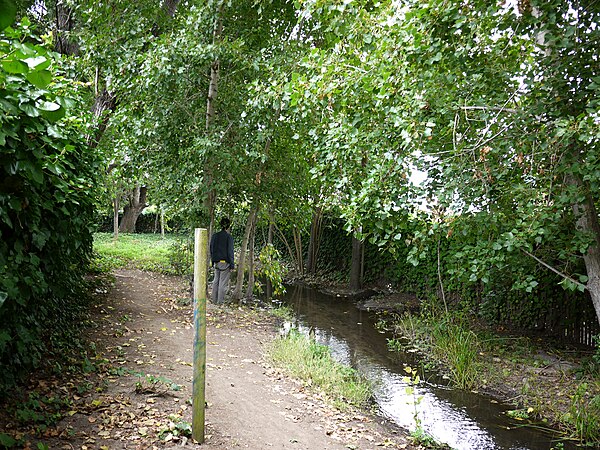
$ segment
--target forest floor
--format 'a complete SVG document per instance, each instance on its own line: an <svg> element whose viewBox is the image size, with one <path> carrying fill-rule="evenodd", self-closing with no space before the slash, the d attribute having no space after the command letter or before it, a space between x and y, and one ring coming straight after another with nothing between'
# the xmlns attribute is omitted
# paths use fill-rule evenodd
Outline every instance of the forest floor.
<svg viewBox="0 0 600 450"><path fill-rule="evenodd" d="M405 432L364 411L340 411L327 402L323 395L288 377L270 365L265 355L266 346L279 335L277 320L270 314L244 307L207 305L207 313L205 442L200 446L190 436L192 417L193 308L190 302L190 285L184 278L164 276L137 270L118 270L112 288L99 293L92 316L88 339L94 343L95 353L88 356L89 375L65 379L65 373L32 379L31 394L17 407L0 411L0 432L17 439L21 448L44 449L149 449L171 447L218 449L296 449L319 450L332 449L415 448ZM67 410L56 423L37 419L54 408Z"/></svg>

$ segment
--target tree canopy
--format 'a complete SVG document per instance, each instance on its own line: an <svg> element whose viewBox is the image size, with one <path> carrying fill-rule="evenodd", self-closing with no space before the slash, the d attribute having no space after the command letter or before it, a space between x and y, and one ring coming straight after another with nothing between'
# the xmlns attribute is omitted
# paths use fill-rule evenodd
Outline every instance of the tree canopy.
<svg viewBox="0 0 600 450"><path fill-rule="evenodd" d="M10 17L22 17L19 27L3 18L0 86L4 113L0 135L7 181L19 175L28 182L5 185L4 234L23 225L22 215L33 213L31 196L38 198L37 219L62 212L73 220L69 195L74 195L82 209L95 202L110 202L90 186L99 174L107 196L118 197L121 189L146 186L149 201L188 217L190 225L210 221L215 212L253 211L284 229L307 230L314 212L323 210L340 219L348 232L409 264L429 264L436 253L439 285L501 285L508 290L534 294L549 283L585 293L578 297L593 304L600 323L600 229L597 212L599 176L600 8L595 0L567 1L400 0L375 2L365 0L145 1L140 2L71 0L57 4L5 1L0 3ZM35 232L22 248L44 247L55 234ZM0 313L6 311L16 288L7 281L0 291ZM20 195L14 185L36 189L51 180L58 182L51 190ZM35 278L41 263L36 258L28 263ZM414 181L416 169L426 174L424 182ZM88 234L77 239L87 249Z"/></svg>

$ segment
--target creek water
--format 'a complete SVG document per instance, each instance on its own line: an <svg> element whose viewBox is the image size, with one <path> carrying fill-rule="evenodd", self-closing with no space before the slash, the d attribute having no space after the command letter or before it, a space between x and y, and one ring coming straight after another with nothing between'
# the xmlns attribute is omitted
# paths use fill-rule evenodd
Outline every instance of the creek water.
<svg viewBox="0 0 600 450"><path fill-rule="evenodd" d="M356 369L375 384L374 398L379 414L392 423L409 430L415 430L415 398L419 398L416 408L421 427L439 442L443 442L457 450L480 450L495 449L518 450L548 450L556 446L557 437L532 425L512 419L505 414L510 408L485 395L449 388L440 377L433 374L427 375L415 388L415 394L407 394L405 366L418 367L414 354L388 351L387 340L391 335L378 331L375 326L377 319L374 313L359 310L353 301L321 293L309 287L292 285L288 287L282 302L294 309L296 322L286 324L284 328L296 327L300 332L313 335L317 342L328 346L336 360ZM563 442L564 449L573 450L576 446L568 442Z"/></svg>

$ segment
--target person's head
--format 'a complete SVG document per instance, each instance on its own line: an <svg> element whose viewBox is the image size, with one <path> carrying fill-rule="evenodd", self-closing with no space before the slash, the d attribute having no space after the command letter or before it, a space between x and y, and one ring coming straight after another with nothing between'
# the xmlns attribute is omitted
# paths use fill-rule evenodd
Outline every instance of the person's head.
<svg viewBox="0 0 600 450"><path fill-rule="evenodd" d="M229 218L225 217L223 217L220 222L221 228L224 229L229 229L231 222Z"/></svg>

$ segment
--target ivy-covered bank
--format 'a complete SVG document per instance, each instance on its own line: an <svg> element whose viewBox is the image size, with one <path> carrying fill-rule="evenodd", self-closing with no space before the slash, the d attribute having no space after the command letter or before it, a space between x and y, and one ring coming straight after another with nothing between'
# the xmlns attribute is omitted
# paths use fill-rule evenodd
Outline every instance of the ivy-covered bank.
<svg viewBox="0 0 600 450"><path fill-rule="evenodd" d="M517 249L509 253L502 265L489 265L482 280L473 275L469 267L463 268L462 260L467 252L472 252L484 237L479 231L466 223L478 217L461 217L454 221L451 233L446 232L431 244L422 235L424 228L441 235L439 226L419 217L403 235L404 245L380 246L367 241L364 247L364 286L383 292L398 292L412 295L421 300L435 304L439 308L468 313L492 326L500 326L514 331L534 333L570 342L593 346L592 337L600 332L595 323L595 313L587 293L565 286L557 288L561 278ZM340 220L328 218L324 222L318 261L319 272L334 281L348 283L352 252L352 237L344 229ZM507 239L506 247L512 243Z"/></svg>
<svg viewBox="0 0 600 450"><path fill-rule="evenodd" d="M45 358L54 353L66 352L64 341L56 337L73 329L82 320L79 316L85 303L84 279L92 249L92 224L98 169L98 156L86 146L87 123L83 105L81 85L70 78L68 68L49 43L37 37L30 22L25 18L17 25L12 24L16 14L2 2L0 25L0 374L0 395L20 377L39 367Z"/></svg>

